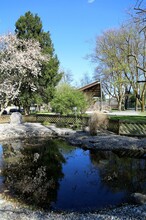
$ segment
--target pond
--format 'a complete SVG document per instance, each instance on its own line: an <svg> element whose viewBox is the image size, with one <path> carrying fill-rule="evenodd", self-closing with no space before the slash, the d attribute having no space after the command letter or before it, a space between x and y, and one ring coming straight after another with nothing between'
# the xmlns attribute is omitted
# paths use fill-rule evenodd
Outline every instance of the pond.
<svg viewBox="0 0 146 220"><path fill-rule="evenodd" d="M9 195L22 201L29 205L32 205L38 208L43 208L44 210L65 211L93 211L108 207L121 205L130 202L129 195L134 192L146 193L146 159L122 158L118 157L115 153L109 151L85 150L71 146L62 140L57 140L53 139L49 140L35 140L19 140L9 143L7 142L0 147L0 161L1 173L0 180L1 192L5 191Z"/></svg>

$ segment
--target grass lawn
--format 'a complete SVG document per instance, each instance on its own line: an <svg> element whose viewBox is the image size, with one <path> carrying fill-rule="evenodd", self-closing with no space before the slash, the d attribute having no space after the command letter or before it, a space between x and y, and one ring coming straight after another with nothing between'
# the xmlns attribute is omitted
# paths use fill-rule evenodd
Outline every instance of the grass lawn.
<svg viewBox="0 0 146 220"><path fill-rule="evenodd" d="M117 120L121 119L119 120L126 120L130 121L128 120L133 121L146 121L146 116L145 115L131 116L126 115L128 116L122 116L118 115L116 116L114 115L112 116L113 115L109 116L109 119Z"/></svg>

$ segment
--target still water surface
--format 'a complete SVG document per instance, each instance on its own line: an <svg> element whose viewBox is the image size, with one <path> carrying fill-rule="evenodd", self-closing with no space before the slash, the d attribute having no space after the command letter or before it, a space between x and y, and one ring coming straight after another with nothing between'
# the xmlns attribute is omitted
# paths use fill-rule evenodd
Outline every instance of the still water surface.
<svg viewBox="0 0 146 220"><path fill-rule="evenodd" d="M120 205L123 203L129 202L129 195L134 192L146 193L146 160L142 159L124 158L120 158L115 154L111 152L85 150L75 147L70 146L65 142L61 140L31 140L19 141L21 140L10 143L5 143L0 149L0 155L1 177L0 176L1 191L6 188L11 195L12 196L19 199L28 204L48 210L65 210L84 211L95 210L115 205Z"/></svg>

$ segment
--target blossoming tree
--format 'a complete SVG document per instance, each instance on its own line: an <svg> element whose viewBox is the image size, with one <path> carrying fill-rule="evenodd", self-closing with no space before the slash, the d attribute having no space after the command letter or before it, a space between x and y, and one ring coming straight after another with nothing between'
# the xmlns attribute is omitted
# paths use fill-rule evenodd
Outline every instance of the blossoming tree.
<svg viewBox="0 0 146 220"><path fill-rule="evenodd" d="M27 82L27 85L29 85L31 89L31 91L35 91L37 88L35 84L35 81L37 81L38 76L41 75L41 67L43 62L47 62L50 58L46 55L42 54L41 48L38 42L33 40L18 39L16 36L17 35L10 34L6 35L0 36L0 97L1 109L0 114L2 113L5 108L9 105L9 103L16 99L20 91L20 88L22 84Z"/></svg>

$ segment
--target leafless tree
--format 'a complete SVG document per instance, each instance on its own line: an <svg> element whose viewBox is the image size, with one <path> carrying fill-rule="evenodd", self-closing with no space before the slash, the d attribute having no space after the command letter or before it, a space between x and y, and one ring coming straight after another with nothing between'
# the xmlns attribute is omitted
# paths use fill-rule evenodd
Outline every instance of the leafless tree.
<svg viewBox="0 0 146 220"><path fill-rule="evenodd" d="M143 0L137 0L136 4L134 8L135 12L136 12L136 16L135 17L136 21L141 23L142 25L143 23L143 26L141 30L141 32L144 31L146 31L146 6Z"/></svg>

